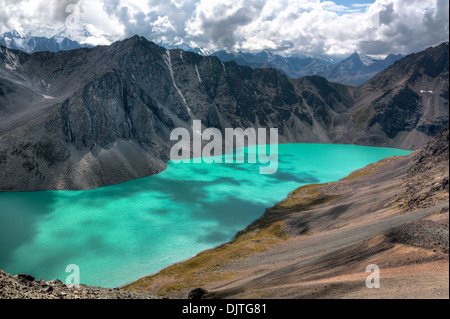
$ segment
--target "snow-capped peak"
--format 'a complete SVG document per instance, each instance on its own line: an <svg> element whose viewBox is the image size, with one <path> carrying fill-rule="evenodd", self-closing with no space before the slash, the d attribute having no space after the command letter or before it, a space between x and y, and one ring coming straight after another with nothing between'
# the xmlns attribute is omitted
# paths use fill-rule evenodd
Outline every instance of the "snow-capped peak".
<svg viewBox="0 0 450 319"><path fill-rule="evenodd" d="M208 56L211 55L211 51L208 50L208 49L196 47L194 43L193 46L190 45L185 42L181 39L175 39L178 40L173 43L171 43L164 41L155 41L158 45L165 48L170 50L173 49L179 49L183 50L187 52L193 52L200 55L204 56Z"/></svg>
<svg viewBox="0 0 450 319"><path fill-rule="evenodd" d="M27 36L25 31L22 27L21 25L16 25L14 30L13 30L9 32L11 37L18 38L26 38L26 36Z"/></svg>
<svg viewBox="0 0 450 319"><path fill-rule="evenodd" d="M199 49L199 54L200 54L204 56L208 56L212 55L212 53L209 49L203 48L199 48L198 51Z"/></svg>
<svg viewBox="0 0 450 319"><path fill-rule="evenodd" d="M54 36L54 38L67 38L71 40L79 43L93 46L100 45L109 45L117 39L113 39L109 36L104 34L94 26L90 24L70 24L68 25L64 25Z"/></svg>
<svg viewBox="0 0 450 319"><path fill-rule="evenodd" d="M19 39L28 39L32 37L44 37L48 39L54 39L59 43L66 39L68 39L77 42L82 45L96 46L97 45L108 45L119 39L108 35L97 29L94 25L78 23L80 24L65 24L58 26L18 26L15 30L8 32L3 35L5 37Z"/></svg>
<svg viewBox="0 0 450 319"><path fill-rule="evenodd" d="M103 37L100 32L96 31L94 27L89 25L81 26L68 26L64 25L57 29L48 27L36 28L24 28L20 27L14 30L7 32L0 36L0 44L1 44L9 48L23 51L27 53L32 53L40 51L47 51L56 52L62 50L67 50L76 49L81 47L85 47L111 43L110 39ZM29 29L28 33L25 29Z"/></svg>
<svg viewBox="0 0 450 319"><path fill-rule="evenodd" d="M11 38L24 38L26 37L24 33L22 31L16 30L12 30L12 31L5 33L4 36Z"/></svg>
<svg viewBox="0 0 450 319"><path fill-rule="evenodd" d="M368 66L374 63L375 63L374 59L366 55L360 54L359 53L359 57L362 63L366 66Z"/></svg>

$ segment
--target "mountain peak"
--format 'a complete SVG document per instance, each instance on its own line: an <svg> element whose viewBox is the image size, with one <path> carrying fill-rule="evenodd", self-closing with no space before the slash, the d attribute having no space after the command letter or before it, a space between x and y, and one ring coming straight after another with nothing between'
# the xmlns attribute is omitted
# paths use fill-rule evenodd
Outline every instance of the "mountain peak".
<svg viewBox="0 0 450 319"><path fill-rule="evenodd" d="M362 62L365 66L368 66L373 64L377 61L369 56L360 54L361 55L359 55Z"/></svg>
<svg viewBox="0 0 450 319"><path fill-rule="evenodd" d="M124 45L128 47L134 47L139 46L142 44L150 44L150 43L154 44L154 43L146 39L145 37L137 35L135 35L131 37L117 42L114 44L120 44Z"/></svg>
<svg viewBox="0 0 450 319"><path fill-rule="evenodd" d="M375 63L377 60L372 58L372 57L362 54L358 53L359 52L354 52L349 58L344 61L359 61L365 66L369 66Z"/></svg>
<svg viewBox="0 0 450 319"><path fill-rule="evenodd" d="M172 54L169 58L166 50L142 37L135 37L91 50L75 50L69 53L28 55L23 59L14 52L6 52L0 64L0 80L3 84L0 93L0 104L8 107L0 112L0 127L4 143L0 143L0 154L8 154L7 161L0 161L0 178L5 179L8 190L37 185L44 187L59 187L60 176L77 177L61 185L71 188L97 187L126 181L126 175L140 177L148 173L151 164L163 169L172 145L168 136L175 126L188 127L192 119L202 120L206 127L225 129L227 123L240 123L245 127L266 126L268 122L274 127L282 127L280 139L290 143L324 142L365 144L416 149L430 136L448 124L448 76L448 49L443 48L430 50L406 58L358 88L343 86L317 76L292 80L268 67L252 72L247 68L237 68L232 64L221 64L215 59ZM102 152L102 158L93 157L96 169L85 174L75 169L71 163L76 163L88 152ZM336 69L333 76L344 81L350 79L353 71L357 78L367 75L355 64L353 69ZM436 104L425 103L430 90L435 93ZM133 162L133 167L117 163L118 158ZM117 167L128 169L125 175L117 176ZM365 111L356 116L351 112L356 109ZM20 77L21 81L10 81L11 76ZM138 175L133 168L143 166ZM93 178L85 182L85 176Z"/></svg>
<svg viewBox="0 0 450 319"><path fill-rule="evenodd" d="M51 37L54 38L67 38L78 43L92 46L101 45L108 45L112 43L116 39L104 34L94 26L89 24L78 24L76 25L63 25L60 29L53 31L57 33Z"/></svg>
<svg viewBox="0 0 450 319"><path fill-rule="evenodd" d="M26 37L26 36L22 31L16 30L12 30L3 34L4 37L13 38L18 38L22 39Z"/></svg>
<svg viewBox="0 0 450 319"><path fill-rule="evenodd" d="M116 40L104 34L94 26L89 24L78 24L74 25L63 25L53 28L46 27L38 28L25 27L25 28L20 27L0 35L0 44L12 49L20 50L29 53L45 51L55 52L63 50L70 50L85 47L90 47L100 45L108 45L112 43Z"/></svg>
<svg viewBox="0 0 450 319"><path fill-rule="evenodd" d="M266 49L260 52L261 53L256 54L256 57L267 62L273 62L276 58L276 56L270 51Z"/></svg>
<svg viewBox="0 0 450 319"><path fill-rule="evenodd" d="M41 36L34 36L30 34L25 35L24 33L16 30L12 30L3 34L0 38L0 44L6 47L11 49L18 50L31 54L32 53L45 51L54 52L70 50L77 49L82 47L86 47L89 45L81 44L66 37L61 34L53 36L52 38L48 38Z"/></svg>
<svg viewBox="0 0 450 319"><path fill-rule="evenodd" d="M167 49L180 49L187 52L192 52L203 56L207 56L211 55L211 53L208 49L196 47L193 47L188 44L182 40L173 43L169 43L164 41L160 41L154 42L158 45Z"/></svg>

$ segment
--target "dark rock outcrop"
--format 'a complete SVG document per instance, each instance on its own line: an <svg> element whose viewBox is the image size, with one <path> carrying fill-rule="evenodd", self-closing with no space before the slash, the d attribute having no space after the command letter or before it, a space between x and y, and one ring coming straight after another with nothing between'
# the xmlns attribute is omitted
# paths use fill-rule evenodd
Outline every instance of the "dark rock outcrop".
<svg viewBox="0 0 450 319"><path fill-rule="evenodd" d="M404 203L406 210L411 211L420 208L430 207L443 200L448 199L449 193L449 129L447 128L439 134L422 150L414 157L413 164L405 181L407 187L406 191L401 197Z"/></svg>
<svg viewBox="0 0 450 319"><path fill-rule="evenodd" d="M209 293L208 291L202 288L196 288L189 292L188 297L188 299L195 300L205 299L208 297Z"/></svg>

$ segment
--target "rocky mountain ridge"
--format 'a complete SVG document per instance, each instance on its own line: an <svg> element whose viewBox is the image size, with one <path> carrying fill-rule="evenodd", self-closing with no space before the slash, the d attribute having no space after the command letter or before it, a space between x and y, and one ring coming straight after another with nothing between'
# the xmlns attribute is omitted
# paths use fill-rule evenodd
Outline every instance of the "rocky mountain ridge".
<svg viewBox="0 0 450 319"><path fill-rule="evenodd" d="M192 120L200 119L205 128L213 127L223 131L227 128L272 127L279 128L279 143L339 143L419 149L448 122L448 43L402 59L367 83L357 88L330 82L321 77L315 76L292 80L274 69L252 69L233 62L221 62L217 57L203 56L180 50L167 50L141 37L137 36L111 45L55 53L43 52L30 55L0 46L0 176L2 180L0 191L15 191L57 189L88 189L121 182L157 173L164 170L171 146L170 133L175 127L184 127L191 130Z"/></svg>
<svg viewBox="0 0 450 319"><path fill-rule="evenodd" d="M341 61L334 57L318 57L302 55L284 57L266 50L257 53L222 51L212 52L204 48L192 47L183 42L175 43L159 42L158 45L170 50L179 49L205 56L216 56L223 62L235 61L239 65L255 68L273 68L277 70L291 78L297 78L307 76L318 75L326 78L331 82L352 85L360 85L404 56L400 54L391 54L384 59L378 59L355 53ZM75 27L66 27L60 30L43 33L47 35L35 35L14 30L4 33L0 38L0 44L10 49L20 50L27 53L68 51L80 48L90 48L94 46L92 43L106 44L109 40L97 32L91 33L89 26L82 26Z"/></svg>

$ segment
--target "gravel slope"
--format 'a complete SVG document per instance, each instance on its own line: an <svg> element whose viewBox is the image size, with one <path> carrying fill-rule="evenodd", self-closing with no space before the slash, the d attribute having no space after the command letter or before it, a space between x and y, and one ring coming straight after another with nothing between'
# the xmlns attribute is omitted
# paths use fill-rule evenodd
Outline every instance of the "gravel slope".
<svg viewBox="0 0 450 319"><path fill-rule="evenodd" d="M448 181L448 129L437 136L424 151L414 153L406 157L393 157L368 166L335 183L305 186L294 191L286 200L267 210L263 217L238 234L232 242L203 253L187 261L168 268L156 275L141 279L125 288L137 291L145 291L170 297L185 298L193 288L202 288L208 291L207 297L222 298L448 298L449 256ZM377 264L382 271L384 289L369 292L365 285L366 267L371 264ZM427 196L412 196L411 189L419 190ZM260 234L270 234L278 240L271 241ZM273 231L274 227L280 225L282 230Z"/></svg>
<svg viewBox="0 0 450 319"><path fill-rule="evenodd" d="M49 281L37 280L32 276L21 274L13 276L0 270L0 299L159 299L159 297L145 293L140 293L127 291L123 291L116 289L100 288L81 285L77 288L68 288L64 283L59 280Z"/></svg>

